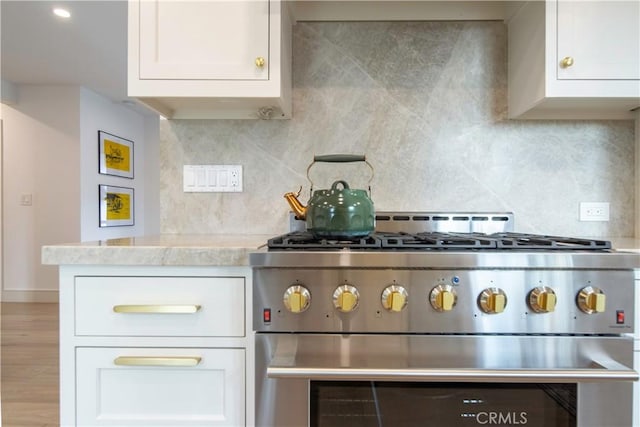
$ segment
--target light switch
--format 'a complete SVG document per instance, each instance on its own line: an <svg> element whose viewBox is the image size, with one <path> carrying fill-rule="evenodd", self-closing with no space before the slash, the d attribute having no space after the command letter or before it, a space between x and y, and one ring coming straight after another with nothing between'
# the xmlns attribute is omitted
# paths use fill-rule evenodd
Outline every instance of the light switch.
<svg viewBox="0 0 640 427"><path fill-rule="evenodd" d="M215 187L216 186L218 181L217 178L217 171L213 170L208 170L207 176L208 178L208 186L213 187Z"/></svg>
<svg viewBox="0 0 640 427"><path fill-rule="evenodd" d="M228 185L228 175L227 177L228 171L223 169L224 170L219 170L218 173L219 186L223 188L227 187Z"/></svg>
<svg viewBox="0 0 640 427"><path fill-rule="evenodd" d="M184 173L184 187L187 188L191 188L195 187L196 182L195 181L195 172L191 169L187 169L185 166Z"/></svg>
<svg viewBox="0 0 640 427"><path fill-rule="evenodd" d="M207 186L206 171L204 168L198 168L196 171L196 187L202 187Z"/></svg>

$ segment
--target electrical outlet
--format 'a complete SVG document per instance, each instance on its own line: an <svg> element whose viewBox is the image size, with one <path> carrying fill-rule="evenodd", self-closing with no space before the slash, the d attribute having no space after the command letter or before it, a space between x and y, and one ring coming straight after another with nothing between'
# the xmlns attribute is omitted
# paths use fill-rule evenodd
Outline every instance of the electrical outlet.
<svg viewBox="0 0 640 427"><path fill-rule="evenodd" d="M608 202L580 202L580 212L579 221L609 221L610 217L610 207Z"/></svg>
<svg viewBox="0 0 640 427"><path fill-rule="evenodd" d="M237 192L242 192L242 165L235 165L233 166L229 166L229 184L232 189Z"/></svg>

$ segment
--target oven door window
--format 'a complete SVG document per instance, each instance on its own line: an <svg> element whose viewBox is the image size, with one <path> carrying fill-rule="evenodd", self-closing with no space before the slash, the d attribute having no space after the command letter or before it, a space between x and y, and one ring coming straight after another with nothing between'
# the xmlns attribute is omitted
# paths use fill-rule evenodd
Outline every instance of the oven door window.
<svg viewBox="0 0 640 427"><path fill-rule="evenodd" d="M577 384L508 384L361 382L312 381L310 385L310 427L424 427L431 426L444 427L453 426L457 427L485 425L490 426L513 426L576 427Z"/></svg>

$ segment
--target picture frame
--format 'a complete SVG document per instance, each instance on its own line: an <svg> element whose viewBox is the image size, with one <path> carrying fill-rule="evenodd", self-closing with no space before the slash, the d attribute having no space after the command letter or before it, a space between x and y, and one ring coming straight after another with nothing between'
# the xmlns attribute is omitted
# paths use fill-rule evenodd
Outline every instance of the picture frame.
<svg viewBox="0 0 640 427"><path fill-rule="evenodd" d="M135 204L133 188L123 187L108 185L99 185L99 227L130 226L134 225Z"/></svg>
<svg viewBox="0 0 640 427"><path fill-rule="evenodd" d="M101 174L117 176L132 179L134 178L134 142L103 131L98 130L99 148L99 173Z"/></svg>

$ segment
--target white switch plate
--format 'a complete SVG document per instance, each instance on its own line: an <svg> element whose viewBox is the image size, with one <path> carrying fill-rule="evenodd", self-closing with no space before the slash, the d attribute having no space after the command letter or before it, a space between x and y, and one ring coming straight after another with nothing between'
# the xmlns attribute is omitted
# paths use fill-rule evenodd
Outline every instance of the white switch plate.
<svg viewBox="0 0 640 427"><path fill-rule="evenodd" d="M605 222L610 220L610 206L608 202L580 202L580 213L579 220L582 221L605 221Z"/></svg>
<svg viewBox="0 0 640 427"><path fill-rule="evenodd" d="M183 170L183 192L242 192L242 165L184 165Z"/></svg>
<svg viewBox="0 0 640 427"><path fill-rule="evenodd" d="M25 206L31 206L32 204L32 194L26 193L20 195L20 205Z"/></svg>

